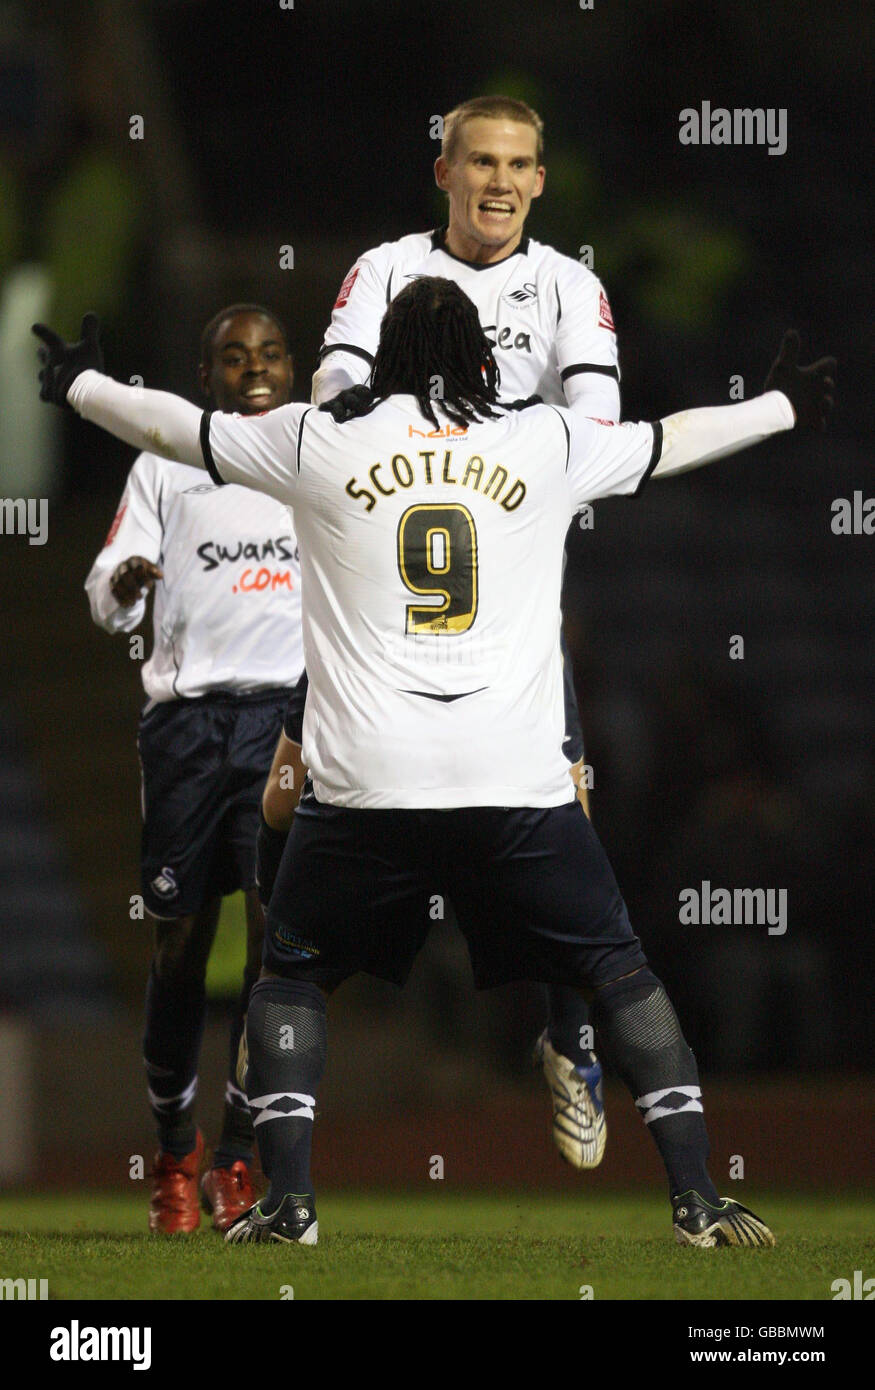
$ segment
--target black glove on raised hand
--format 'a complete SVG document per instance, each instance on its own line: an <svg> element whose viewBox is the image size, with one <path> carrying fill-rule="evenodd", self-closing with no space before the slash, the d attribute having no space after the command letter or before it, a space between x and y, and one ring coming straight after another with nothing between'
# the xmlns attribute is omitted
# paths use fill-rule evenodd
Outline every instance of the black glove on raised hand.
<svg viewBox="0 0 875 1390"><path fill-rule="evenodd" d="M367 385L359 384L340 391L336 396L320 405L318 409L330 413L337 423L343 423L366 414L372 410L379 399Z"/></svg>
<svg viewBox="0 0 875 1390"><path fill-rule="evenodd" d="M32 331L46 345L38 349L38 357L44 365L39 374L41 400L61 406L66 404L67 393L73 381L82 371L92 368L102 372L104 368L103 355L100 343L100 326L98 318L94 313L87 313L82 320L80 341L66 344L56 332L42 324L33 324Z"/></svg>
<svg viewBox="0 0 875 1390"><path fill-rule="evenodd" d="M764 391L781 390L791 402L798 426L818 431L824 430L833 407L833 395L837 370L836 359L827 356L805 367L800 367L798 361L800 346L799 334L794 330L788 330L784 336L778 356L769 371L764 387Z"/></svg>

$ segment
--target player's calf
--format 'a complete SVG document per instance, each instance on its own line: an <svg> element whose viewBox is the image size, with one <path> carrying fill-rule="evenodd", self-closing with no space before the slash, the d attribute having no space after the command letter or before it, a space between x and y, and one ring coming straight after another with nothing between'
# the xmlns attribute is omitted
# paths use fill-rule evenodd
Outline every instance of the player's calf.
<svg viewBox="0 0 875 1390"><path fill-rule="evenodd" d="M237 1077L240 1047L251 990L259 977L264 935L264 914L256 892L250 889L245 892L247 935L247 954L242 986L231 1021L229 1041L228 1064L222 1130L212 1161L213 1169L231 1173L237 1177L232 1181L220 1175L215 1181L219 1192L234 1209L235 1216L256 1202L249 1172L253 1157L254 1133L246 1094ZM239 1167L245 1165L245 1174Z"/></svg>
<svg viewBox="0 0 875 1390"><path fill-rule="evenodd" d="M248 1046L247 1092L263 1167L270 1188L259 1204L260 1216L269 1217L278 1211L287 1195L311 1194L310 1161L316 1090L324 1069L326 1054L326 1001L322 990L308 981L273 977L261 979L251 991L246 1029Z"/></svg>
<svg viewBox="0 0 875 1390"><path fill-rule="evenodd" d="M720 1200L706 1169L709 1147L695 1059L682 1034L673 1006L660 982L647 966L597 989L593 1013L602 1044L630 1092L662 1156L668 1176L671 1196L694 1189L704 1201L718 1205Z"/></svg>

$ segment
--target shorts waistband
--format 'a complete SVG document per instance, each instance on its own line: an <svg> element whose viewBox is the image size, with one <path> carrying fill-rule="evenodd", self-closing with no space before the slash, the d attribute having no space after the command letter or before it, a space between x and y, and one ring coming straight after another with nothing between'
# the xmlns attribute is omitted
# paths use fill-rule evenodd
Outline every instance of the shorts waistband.
<svg viewBox="0 0 875 1390"><path fill-rule="evenodd" d="M294 687L284 686L253 691L240 692L228 689L216 689L196 697L180 697L167 701L150 700L141 712L145 715L159 708L177 706L187 707L217 703L240 705L264 703L278 703L288 700L290 692Z"/></svg>

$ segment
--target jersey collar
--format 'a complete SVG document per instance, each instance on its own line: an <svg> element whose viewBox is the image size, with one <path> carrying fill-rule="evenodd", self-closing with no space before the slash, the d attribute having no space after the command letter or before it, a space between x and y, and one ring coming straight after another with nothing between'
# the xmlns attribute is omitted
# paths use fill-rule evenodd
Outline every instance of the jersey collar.
<svg viewBox="0 0 875 1390"><path fill-rule="evenodd" d="M502 264L517 254L527 255L530 240L527 234L523 236L517 248L501 261L486 264L472 262L456 255L447 248L445 240L448 225L444 225L432 231L431 236L431 244L432 250L439 250L451 258L476 271L485 271Z"/></svg>

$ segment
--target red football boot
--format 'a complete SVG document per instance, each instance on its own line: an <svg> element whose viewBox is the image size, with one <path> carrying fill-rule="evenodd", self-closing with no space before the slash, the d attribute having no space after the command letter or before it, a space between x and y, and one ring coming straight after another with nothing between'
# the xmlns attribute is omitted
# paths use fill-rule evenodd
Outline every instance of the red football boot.
<svg viewBox="0 0 875 1390"><path fill-rule="evenodd" d="M245 1212L255 1204L256 1198L249 1166L242 1160L237 1160L228 1168L212 1168L205 1173L201 1182L201 1190L204 1210L212 1213L212 1225L217 1231L224 1232Z"/></svg>
<svg viewBox="0 0 875 1390"><path fill-rule="evenodd" d="M198 1228L200 1220L197 1182L204 1149L202 1134L198 1130L195 1149L182 1159L166 1152L156 1154L153 1169L153 1183L149 1213L149 1231L169 1234L192 1232Z"/></svg>

